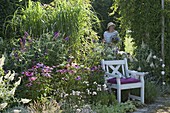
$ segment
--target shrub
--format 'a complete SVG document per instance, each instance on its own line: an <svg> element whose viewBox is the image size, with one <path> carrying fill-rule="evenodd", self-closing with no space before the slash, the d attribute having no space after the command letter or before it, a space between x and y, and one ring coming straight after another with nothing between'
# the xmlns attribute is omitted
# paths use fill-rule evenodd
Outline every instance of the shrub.
<svg viewBox="0 0 170 113"><path fill-rule="evenodd" d="M10 104L16 101L15 96L14 98L15 91L18 86L19 84L20 86L21 78L19 78L19 80L15 82L14 80L15 74L16 76L15 72L11 73L11 71L9 71L6 73L4 72L3 67L5 59L5 58L3 55L2 58L0 60L0 110L2 110L8 106L8 104Z"/></svg>

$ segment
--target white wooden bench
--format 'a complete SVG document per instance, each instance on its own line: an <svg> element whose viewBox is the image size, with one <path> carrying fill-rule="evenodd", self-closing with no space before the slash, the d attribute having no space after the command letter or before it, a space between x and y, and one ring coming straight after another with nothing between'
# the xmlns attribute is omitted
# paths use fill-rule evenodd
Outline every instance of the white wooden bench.
<svg viewBox="0 0 170 113"><path fill-rule="evenodd" d="M134 71L132 70L128 70L128 67L127 60L125 57L124 60L113 60L107 61L109 60L101 60L102 68L105 72L104 78L105 76L105 82L111 92L111 88L117 89L117 99L120 104L121 100L121 90L129 89L140 88L140 97L133 95L132 96L129 92L129 98L134 99L140 100L143 104L144 102L144 75L148 73Z"/></svg>

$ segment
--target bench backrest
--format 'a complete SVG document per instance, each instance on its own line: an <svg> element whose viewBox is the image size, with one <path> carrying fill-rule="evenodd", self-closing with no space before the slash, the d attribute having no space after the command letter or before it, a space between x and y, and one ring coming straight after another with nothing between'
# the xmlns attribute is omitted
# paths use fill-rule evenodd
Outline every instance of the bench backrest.
<svg viewBox="0 0 170 113"><path fill-rule="evenodd" d="M127 60L125 57L124 60L102 60L101 65L102 63L102 69L106 72L111 73L111 74L116 76L117 75L121 75L121 77L129 77L129 74L127 70L128 70L128 67Z"/></svg>

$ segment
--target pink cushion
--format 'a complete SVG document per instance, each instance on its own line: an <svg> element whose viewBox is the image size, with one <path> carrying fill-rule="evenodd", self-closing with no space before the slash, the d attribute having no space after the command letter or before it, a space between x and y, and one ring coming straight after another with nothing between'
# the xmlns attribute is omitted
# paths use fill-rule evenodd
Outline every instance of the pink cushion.
<svg viewBox="0 0 170 113"><path fill-rule="evenodd" d="M121 83L122 84L135 83L140 82L140 80L133 78L122 78L120 79ZM107 79L108 83L116 84L117 83L116 78L113 78L108 80Z"/></svg>

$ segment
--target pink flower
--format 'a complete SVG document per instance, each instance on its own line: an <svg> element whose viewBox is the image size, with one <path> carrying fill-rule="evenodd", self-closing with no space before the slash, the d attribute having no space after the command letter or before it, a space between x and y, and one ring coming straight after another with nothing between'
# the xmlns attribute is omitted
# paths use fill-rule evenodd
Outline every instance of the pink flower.
<svg viewBox="0 0 170 113"><path fill-rule="evenodd" d="M25 72L25 75L28 77L30 77L34 75L34 73L32 72Z"/></svg>
<svg viewBox="0 0 170 113"><path fill-rule="evenodd" d="M29 81L31 82L36 80L38 78L36 77L29 77Z"/></svg>

